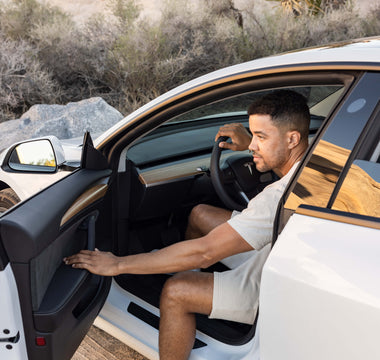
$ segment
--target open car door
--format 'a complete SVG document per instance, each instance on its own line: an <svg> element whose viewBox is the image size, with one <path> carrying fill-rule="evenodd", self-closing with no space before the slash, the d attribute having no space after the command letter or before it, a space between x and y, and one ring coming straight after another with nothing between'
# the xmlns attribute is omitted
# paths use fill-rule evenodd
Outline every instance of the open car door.
<svg viewBox="0 0 380 360"><path fill-rule="evenodd" d="M91 163L88 158L82 160L82 167L66 177L10 210L0 218L0 283L1 287L0 344L0 359L37 360L69 360L79 345L102 307L109 291L111 279L94 275L85 270L74 269L62 263L64 257L84 249L95 249L95 235L97 245L105 240L99 229L107 230L106 221L102 216L104 203L107 199L107 192L111 171L107 169L92 169L85 165Z"/></svg>

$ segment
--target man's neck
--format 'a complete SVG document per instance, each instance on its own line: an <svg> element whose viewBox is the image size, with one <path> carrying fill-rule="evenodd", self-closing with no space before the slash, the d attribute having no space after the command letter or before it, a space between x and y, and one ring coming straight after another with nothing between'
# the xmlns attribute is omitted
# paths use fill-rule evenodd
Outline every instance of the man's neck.
<svg viewBox="0 0 380 360"><path fill-rule="evenodd" d="M289 157L282 167L277 169L273 169L276 175L280 177L280 178L284 176L288 173L295 163L299 162L302 158L305 152L307 147L302 147L299 151L295 151L291 152Z"/></svg>

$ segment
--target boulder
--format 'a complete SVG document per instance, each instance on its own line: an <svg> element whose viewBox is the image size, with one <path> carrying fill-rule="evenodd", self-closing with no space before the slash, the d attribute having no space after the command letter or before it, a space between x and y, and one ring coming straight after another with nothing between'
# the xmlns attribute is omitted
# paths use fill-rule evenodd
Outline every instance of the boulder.
<svg viewBox="0 0 380 360"><path fill-rule="evenodd" d="M123 118L122 114L99 97L95 97L81 101L69 103L66 105L33 105L27 112L22 115L20 119L12 120L0 123L0 131L1 135L0 142L0 149L3 149L18 141L50 135L54 135L60 139L68 139L78 137L82 137L85 131L89 131L93 136L98 135L106 130Z"/></svg>

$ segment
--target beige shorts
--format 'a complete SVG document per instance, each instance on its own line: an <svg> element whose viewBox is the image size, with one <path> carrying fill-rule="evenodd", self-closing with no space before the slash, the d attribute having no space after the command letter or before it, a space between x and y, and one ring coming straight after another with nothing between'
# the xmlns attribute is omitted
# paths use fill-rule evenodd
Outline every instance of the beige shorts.
<svg viewBox="0 0 380 360"><path fill-rule="evenodd" d="M212 307L212 311L208 318L214 318L235 321L249 324L253 324L256 316L259 300L259 293L262 269L271 249L271 244L268 244L258 251L251 251L248 260L246 254L242 254L242 263L235 268L231 270L223 272L214 272L213 302Z"/></svg>

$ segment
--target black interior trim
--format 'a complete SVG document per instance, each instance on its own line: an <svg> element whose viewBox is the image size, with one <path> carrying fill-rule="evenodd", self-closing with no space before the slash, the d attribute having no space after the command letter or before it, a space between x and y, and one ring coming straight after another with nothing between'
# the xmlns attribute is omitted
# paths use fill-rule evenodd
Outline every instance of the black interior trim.
<svg viewBox="0 0 380 360"><path fill-rule="evenodd" d="M0 271L3 271L9 263L9 260L4 247L0 238Z"/></svg>
<svg viewBox="0 0 380 360"><path fill-rule="evenodd" d="M57 270L51 283L38 310L34 314L34 318L36 330L44 332L51 332L58 328L63 321L62 317L67 316L67 312L63 313L59 310L63 308L71 308L74 316L78 318L81 313L77 307L80 300L84 297L91 302L84 293L89 292L94 293L99 286L102 277L91 274L85 270L78 270L62 264ZM83 304L79 307L83 310ZM74 298L71 294L75 294Z"/></svg>

